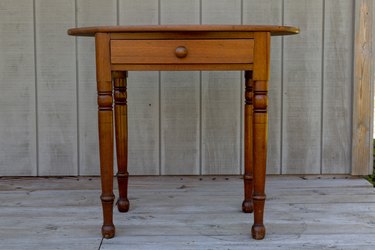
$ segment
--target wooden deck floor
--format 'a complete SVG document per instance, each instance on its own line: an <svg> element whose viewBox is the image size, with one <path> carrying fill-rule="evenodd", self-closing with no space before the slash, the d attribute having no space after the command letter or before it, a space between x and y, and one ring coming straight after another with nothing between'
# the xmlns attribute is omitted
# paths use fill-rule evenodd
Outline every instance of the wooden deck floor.
<svg viewBox="0 0 375 250"><path fill-rule="evenodd" d="M24 178L16 179L0 178L0 249L104 249L160 249L164 250L193 249L344 249L375 249L375 192L373 187L364 179L321 177L267 177L267 198L265 220L268 234L263 241L256 241L250 238L250 228L252 224L252 215L241 213L240 208L242 200L242 180L238 176L221 177L133 177L130 181L130 194L131 209L127 214L121 214L115 210L115 223L117 227L117 234L115 238L108 240L100 238L101 215L99 182L98 178Z"/></svg>

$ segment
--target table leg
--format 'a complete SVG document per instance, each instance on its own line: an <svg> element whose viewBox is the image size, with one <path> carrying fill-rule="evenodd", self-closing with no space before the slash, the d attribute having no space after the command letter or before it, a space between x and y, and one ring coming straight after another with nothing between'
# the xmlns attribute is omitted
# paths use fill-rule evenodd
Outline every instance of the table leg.
<svg viewBox="0 0 375 250"><path fill-rule="evenodd" d="M244 161L245 169L243 179L244 177L244 200L242 204L242 211L245 213L253 213L253 202L252 198L253 192L253 105L252 101L253 97L253 88L252 71L245 71L245 99L244 122Z"/></svg>
<svg viewBox="0 0 375 250"><path fill-rule="evenodd" d="M99 140L100 169L102 192L101 197L103 212L103 217L102 235L106 238L112 238L115 234L115 228L113 222L113 204L114 202L113 185L113 109L112 80L109 57L109 35L104 33L96 33L96 55L97 77L98 102Z"/></svg>
<svg viewBox="0 0 375 250"><path fill-rule="evenodd" d="M263 218L265 199L266 199L265 190L266 163L267 157L267 87L268 81L254 81L254 106L253 129L254 136L253 139L254 146L253 150L254 162L254 191L253 195L254 215L254 224L252 228L252 235L254 239L263 239L265 235L265 228L263 222Z"/></svg>
<svg viewBox="0 0 375 250"><path fill-rule="evenodd" d="M118 210L121 212L126 212L129 210L128 189L128 173L127 169L128 161L128 130L127 107L127 72L113 72L112 76L114 80L114 87L115 109L115 121L116 143L117 160L118 170L117 176L119 192L119 197L117 203Z"/></svg>

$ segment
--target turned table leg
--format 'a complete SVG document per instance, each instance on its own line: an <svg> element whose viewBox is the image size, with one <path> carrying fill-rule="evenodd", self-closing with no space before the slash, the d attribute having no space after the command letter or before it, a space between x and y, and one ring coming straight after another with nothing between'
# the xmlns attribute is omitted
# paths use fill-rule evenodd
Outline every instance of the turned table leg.
<svg viewBox="0 0 375 250"><path fill-rule="evenodd" d="M254 216L254 224L252 228L252 235L254 239L263 239L265 235L265 228L263 222L264 205L266 197L265 192L266 161L267 159L267 81L255 81L254 92L254 120L253 129L254 133L253 142L254 146L253 150L254 160L254 190L253 194Z"/></svg>
<svg viewBox="0 0 375 250"><path fill-rule="evenodd" d="M255 42L254 47L253 85L253 146L254 186L253 197L254 219L254 223L252 227L252 237L259 240L264 238L266 232L263 220L264 214L264 207L266 198L265 191L266 163L267 159L267 125L268 113L267 115L268 98L267 94L268 90L268 81L270 73L270 33L264 32L259 32L254 35Z"/></svg>
<svg viewBox="0 0 375 250"><path fill-rule="evenodd" d="M129 210L128 189L128 173L127 169L128 159L128 130L127 107L127 72L113 72L112 76L114 81L115 114L115 122L116 144L117 159L118 171L117 176L119 192L119 197L117 203L118 210L121 212L126 212Z"/></svg>
<svg viewBox="0 0 375 250"><path fill-rule="evenodd" d="M109 35L104 33L96 33L96 55L97 77L98 105L99 136L100 166L101 181L102 191L101 198L103 210L103 217L102 235L106 238L112 238L115 234L115 228L113 222L113 205L114 201L113 186L113 109L112 80L109 57Z"/></svg>
<svg viewBox="0 0 375 250"><path fill-rule="evenodd" d="M253 95L253 88L252 71L245 71L245 99L244 122L244 161L245 169L243 179L244 177L244 200L242 204L242 211L246 213L253 213L253 202L252 198L253 188L253 118L253 105L252 101Z"/></svg>

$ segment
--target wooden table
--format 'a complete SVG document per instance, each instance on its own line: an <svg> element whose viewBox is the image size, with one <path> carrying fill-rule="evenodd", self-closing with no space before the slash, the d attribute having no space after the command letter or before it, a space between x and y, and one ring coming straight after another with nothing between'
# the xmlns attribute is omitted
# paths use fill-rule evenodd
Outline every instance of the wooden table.
<svg viewBox="0 0 375 250"><path fill-rule="evenodd" d="M127 171L128 145L127 97L127 71L167 70L171 71L196 70L241 70L245 72L244 145L245 168L244 179L244 200L242 204L243 212L250 213L254 211L254 223L252 227L252 235L254 239L263 239L265 235L265 228L263 222L263 218L265 199L265 173L266 175L268 83L270 72L270 37L274 35L285 35L296 34L300 31L296 27L276 26L219 25L188 25L170 26L118 26L75 28L67 30L69 35L84 36L95 36L96 50L99 132L100 163L102 192L101 197L104 220L102 228L102 235L106 238L112 238L115 234L115 228L113 222L113 206L115 197L113 193L113 151L114 127L116 135L116 146L118 170L117 176L119 189L119 197L117 205L119 212L127 212L129 208L129 203L127 195L129 175ZM113 105L114 107L115 127L113 123Z"/></svg>

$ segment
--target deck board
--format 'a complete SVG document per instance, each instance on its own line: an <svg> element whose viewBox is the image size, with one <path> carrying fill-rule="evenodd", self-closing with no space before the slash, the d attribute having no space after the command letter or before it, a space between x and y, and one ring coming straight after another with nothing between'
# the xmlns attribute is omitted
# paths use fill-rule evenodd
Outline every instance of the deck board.
<svg viewBox="0 0 375 250"><path fill-rule="evenodd" d="M120 214L115 209L114 216L118 236L109 240L102 240L100 235L101 211L99 198L100 192L100 181L97 177L65 178L0 178L0 249L168 249L249 249L249 246L260 249L372 249L375 244L375 190L365 179L341 176L308 176L303 178L295 176L269 176L267 182L267 201L265 211L265 220L268 233L263 241L256 241L250 238L250 229L252 222L252 215L241 213L240 208L242 197L242 179L237 176L200 176L191 177L171 176L169 177L131 177L130 182L129 198L131 203L130 211L126 214Z"/></svg>

